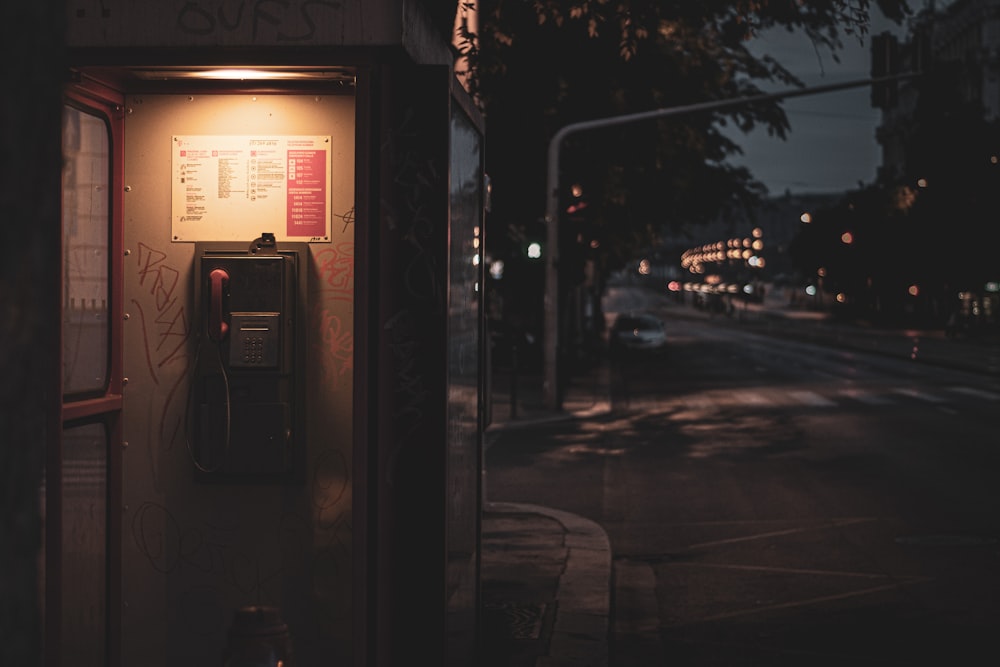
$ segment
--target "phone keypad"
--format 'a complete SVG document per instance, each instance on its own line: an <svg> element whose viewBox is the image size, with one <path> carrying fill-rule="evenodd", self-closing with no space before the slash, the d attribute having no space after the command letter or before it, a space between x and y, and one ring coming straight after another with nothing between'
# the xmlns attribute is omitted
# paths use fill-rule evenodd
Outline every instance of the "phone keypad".
<svg viewBox="0 0 1000 667"><path fill-rule="evenodd" d="M263 337L246 335L243 339L243 361L248 364L259 364L263 362L264 358L264 341Z"/></svg>
<svg viewBox="0 0 1000 667"><path fill-rule="evenodd" d="M229 362L232 368L240 368L260 370L278 369L280 361L280 315L276 313L233 313L232 318L232 334L229 352Z"/></svg>

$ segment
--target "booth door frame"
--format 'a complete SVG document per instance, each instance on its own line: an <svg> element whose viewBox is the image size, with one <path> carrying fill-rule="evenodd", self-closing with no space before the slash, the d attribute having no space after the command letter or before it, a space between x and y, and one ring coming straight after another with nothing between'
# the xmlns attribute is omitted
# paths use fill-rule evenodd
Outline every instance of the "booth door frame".
<svg viewBox="0 0 1000 667"><path fill-rule="evenodd" d="M46 453L45 484L45 517L44 608L45 664L56 667L71 663L80 656L67 654L63 612L71 602L63 574L66 566L75 556L66 546L72 526L65 525L68 472L63 463L74 454L65 435L70 429L97 425L105 437L103 500L104 543L103 582L104 603L103 618L95 619L94 637L106 665L120 665L121 615L121 464L123 444L121 430L122 391L124 384L122 359L123 283L123 151L124 99L121 93L91 81L69 84L64 91L64 109L74 109L103 121L107 129L107 276L106 339L107 361L103 386L90 391L72 393L60 382L61 409L59 437ZM65 258L67 210L63 209L63 222L60 236L61 280L64 292L76 277L68 272ZM62 369L67 330L63 324L55 341Z"/></svg>

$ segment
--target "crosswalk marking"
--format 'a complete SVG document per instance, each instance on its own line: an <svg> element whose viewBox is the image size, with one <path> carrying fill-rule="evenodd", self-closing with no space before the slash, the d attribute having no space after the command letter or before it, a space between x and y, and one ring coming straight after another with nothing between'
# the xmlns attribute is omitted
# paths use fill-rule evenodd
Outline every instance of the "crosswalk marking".
<svg viewBox="0 0 1000 667"><path fill-rule="evenodd" d="M791 397L800 403L816 407L832 407L837 405L836 402L812 391L790 391Z"/></svg>
<svg viewBox="0 0 1000 667"><path fill-rule="evenodd" d="M701 396L703 397L694 397L684 402L691 409L704 411L712 409L716 407L716 402L707 397Z"/></svg>
<svg viewBox="0 0 1000 667"><path fill-rule="evenodd" d="M886 405L890 405L894 402L882 395L865 390L852 388L841 390L839 393L844 396L867 405L877 406Z"/></svg>
<svg viewBox="0 0 1000 667"><path fill-rule="evenodd" d="M949 391L994 401L1000 401L1000 393L993 392L970 387L958 386L953 387L948 387Z"/></svg>
<svg viewBox="0 0 1000 667"><path fill-rule="evenodd" d="M962 396L994 402L1000 401L1000 393L966 386L952 386L934 390L926 390L909 387L887 387L876 390L853 387L836 389L823 393L811 390L795 389L761 391L753 390L739 390L728 393L711 392L687 396L680 400L689 409L705 411L734 406L775 407L790 405L802 405L818 408L834 408L843 405L846 400L870 406L884 406L901 405L908 399L941 406L947 404L962 405ZM659 402L652 398L654 404Z"/></svg>
<svg viewBox="0 0 1000 667"><path fill-rule="evenodd" d="M763 405L769 402L763 395L758 392L739 392L734 394L737 403L742 403L756 405Z"/></svg>
<svg viewBox="0 0 1000 667"><path fill-rule="evenodd" d="M946 399L925 392L910 388L903 387L893 389L894 392L924 401L932 403L941 403L946 402Z"/></svg>

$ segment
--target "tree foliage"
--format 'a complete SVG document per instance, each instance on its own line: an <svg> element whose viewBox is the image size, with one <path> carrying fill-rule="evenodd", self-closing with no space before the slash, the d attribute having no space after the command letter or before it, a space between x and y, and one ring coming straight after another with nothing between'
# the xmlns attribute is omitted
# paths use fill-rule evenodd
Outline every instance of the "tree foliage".
<svg viewBox="0 0 1000 667"><path fill-rule="evenodd" d="M864 39L870 11L876 4L888 18L901 18L907 13L905 0L482 0L479 5L480 34L470 37L474 92L482 104L487 121L487 167L493 187L493 235L540 218L545 208L546 150L552 134L570 123L680 105L756 95L768 84L790 87L802 84L787 68L770 57L753 55L747 44L761 31L779 28L806 33L822 56L835 59L844 39ZM746 209L766 193L748 170L727 163L741 148L719 130L730 123L745 131L759 127L783 138L790 128L780 104L776 101L620 126L571 136L564 145L559 195L564 207L572 202L567 193L570 184L580 184L587 202L585 233L599 240L611 268L652 240L665 225L678 230L713 219L733 207Z"/></svg>

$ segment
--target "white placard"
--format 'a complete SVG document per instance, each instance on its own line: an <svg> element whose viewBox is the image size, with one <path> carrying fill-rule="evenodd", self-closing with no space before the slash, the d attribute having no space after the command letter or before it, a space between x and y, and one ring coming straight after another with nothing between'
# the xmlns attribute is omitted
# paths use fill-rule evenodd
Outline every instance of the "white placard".
<svg viewBox="0 0 1000 667"><path fill-rule="evenodd" d="M278 241L324 241L330 238L331 212L331 136L234 136L186 135L172 137L172 237L174 241L203 241L254 240L263 232L273 233Z"/></svg>

